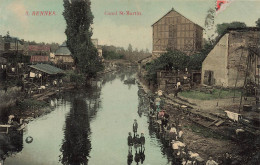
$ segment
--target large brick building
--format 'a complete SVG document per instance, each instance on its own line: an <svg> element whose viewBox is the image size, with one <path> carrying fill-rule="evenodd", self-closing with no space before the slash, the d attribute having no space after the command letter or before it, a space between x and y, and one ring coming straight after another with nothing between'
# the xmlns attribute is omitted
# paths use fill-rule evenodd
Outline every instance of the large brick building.
<svg viewBox="0 0 260 165"><path fill-rule="evenodd" d="M194 23L173 9L166 14L156 22L152 25L153 31L153 55L157 56L167 51L167 49L183 51L189 55L195 52L200 50L202 47L203 32L203 28L197 24Z"/></svg>
<svg viewBox="0 0 260 165"><path fill-rule="evenodd" d="M259 70L257 66L259 67L260 61L259 55L260 33L260 28L238 28L236 29L228 29L226 33L222 35L216 43L214 47L204 60L202 66L202 76L201 82L206 85L218 86L229 87L240 87L244 86L245 78L247 74L248 81L255 82L259 77Z"/></svg>
<svg viewBox="0 0 260 165"><path fill-rule="evenodd" d="M31 63L36 63L49 62L50 52L50 46L44 45L28 45L27 50L27 52L25 54L31 57L30 60Z"/></svg>

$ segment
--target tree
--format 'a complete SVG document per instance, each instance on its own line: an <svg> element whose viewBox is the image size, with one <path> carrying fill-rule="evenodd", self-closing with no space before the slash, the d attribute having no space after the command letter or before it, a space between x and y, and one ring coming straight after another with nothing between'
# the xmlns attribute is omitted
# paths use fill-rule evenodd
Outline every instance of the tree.
<svg viewBox="0 0 260 165"><path fill-rule="evenodd" d="M6 36L6 37L10 37L10 34L8 30Z"/></svg>
<svg viewBox="0 0 260 165"><path fill-rule="evenodd" d="M192 70L200 70L202 67L202 63L209 53L214 47L212 41L208 40L207 39L202 50L201 51L201 52L194 54L190 56L188 68Z"/></svg>
<svg viewBox="0 0 260 165"><path fill-rule="evenodd" d="M102 71L103 67L101 60L98 56L97 50L91 41L92 31L91 25L93 24L93 19L94 17L91 11L91 4L90 0L64 0L64 10L63 15L67 24L66 28L65 33L67 37L67 45L72 54L73 59L74 57L76 67L79 72L84 73L89 77L94 77L98 71Z"/></svg>
<svg viewBox="0 0 260 165"><path fill-rule="evenodd" d="M162 70L183 70L188 67L190 57L188 56L184 53L180 51L174 50L176 51L170 51L162 55L158 58L154 60L146 65L147 74L146 77L148 80L156 82L156 75L157 71Z"/></svg>
<svg viewBox="0 0 260 165"><path fill-rule="evenodd" d="M192 70L200 70L202 66L202 63L206 57L206 55L202 53L196 53L198 54L194 54L190 57L189 66L188 68Z"/></svg>
<svg viewBox="0 0 260 165"><path fill-rule="evenodd" d="M232 23L227 23L217 24L217 27L216 32L217 32L219 36L225 33L225 31L229 28L243 28L247 27L245 23L241 22L230 22Z"/></svg>
<svg viewBox="0 0 260 165"><path fill-rule="evenodd" d="M205 28L205 33L207 37L206 37L209 41L213 43L214 41L215 36L216 38L215 34L216 35L214 31L215 21L215 10L212 8L210 8L207 12L207 13L204 24Z"/></svg>
<svg viewBox="0 0 260 165"><path fill-rule="evenodd" d="M131 44L129 44L128 47L128 51L129 53L133 52L133 49Z"/></svg>
<svg viewBox="0 0 260 165"><path fill-rule="evenodd" d="M123 59L124 57L123 53L120 53L120 51L116 51L116 47L112 46L102 46L102 54L104 58L105 59L109 59L107 60L114 59Z"/></svg>
<svg viewBox="0 0 260 165"><path fill-rule="evenodd" d="M256 27L260 27L260 18L254 23L256 23Z"/></svg>

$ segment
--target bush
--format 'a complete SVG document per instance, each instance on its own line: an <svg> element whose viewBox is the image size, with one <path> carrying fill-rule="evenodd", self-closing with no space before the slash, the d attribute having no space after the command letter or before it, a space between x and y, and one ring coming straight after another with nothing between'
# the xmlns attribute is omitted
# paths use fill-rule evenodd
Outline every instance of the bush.
<svg viewBox="0 0 260 165"><path fill-rule="evenodd" d="M157 71L162 70L183 70L188 67L190 57L185 54L185 53L175 50L176 51L170 51L162 55L158 58L149 63L146 64L146 68L147 72L146 79L150 81L156 82L156 77Z"/></svg>
<svg viewBox="0 0 260 165"><path fill-rule="evenodd" d="M63 79L65 82L70 82L78 84L76 85L80 84L83 84L85 81L85 76L83 74L75 73L74 71L70 70L69 72L68 70L65 74L65 78L64 76Z"/></svg>
<svg viewBox="0 0 260 165"><path fill-rule="evenodd" d="M206 57L206 54L200 53L196 54L195 54L191 56L190 57L189 66L188 68L192 70L200 70L202 67L202 63Z"/></svg>
<svg viewBox="0 0 260 165"><path fill-rule="evenodd" d="M29 109L33 109L37 108L36 109L48 106L48 103L44 102L45 101L41 101L30 99L26 99L24 100L19 102L18 104L19 108L23 109L22 110Z"/></svg>
<svg viewBox="0 0 260 165"><path fill-rule="evenodd" d="M0 105L0 109L3 108L5 108L11 106L15 104L16 98L20 97L21 93L21 87L11 87L10 89L9 87L5 93L5 90L0 90L0 98L1 102Z"/></svg>

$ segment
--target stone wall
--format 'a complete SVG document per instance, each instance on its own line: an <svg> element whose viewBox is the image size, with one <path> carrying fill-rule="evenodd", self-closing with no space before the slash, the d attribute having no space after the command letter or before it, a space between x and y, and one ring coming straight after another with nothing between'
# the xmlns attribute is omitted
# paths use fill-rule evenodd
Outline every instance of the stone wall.
<svg viewBox="0 0 260 165"><path fill-rule="evenodd" d="M250 50L249 50L251 46L257 46L257 42L259 45L259 32L257 31L245 31L243 32L231 31L229 37L228 63L227 67L228 69L228 83L229 87L243 87L245 78L247 66L248 59L249 60L248 77L250 79L254 82L254 75L255 63L254 54L251 53L251 56L250 54ZM249 59L248 58L249 55L250 55Z"/></svg>
<svg viewBox="0 0 260 165"><path fill-rule="evenodd" d="M227 87L228 85L227 68L227 64L228 44L228 40L229 34L225 34L215 46L211 51L203 62L202 65L202 71L201 80L202 84L217 86L222 86ZM209 73L207 72L211 72L211 76L205 74ZM208 79L211 78L211 80Z"/></svg>

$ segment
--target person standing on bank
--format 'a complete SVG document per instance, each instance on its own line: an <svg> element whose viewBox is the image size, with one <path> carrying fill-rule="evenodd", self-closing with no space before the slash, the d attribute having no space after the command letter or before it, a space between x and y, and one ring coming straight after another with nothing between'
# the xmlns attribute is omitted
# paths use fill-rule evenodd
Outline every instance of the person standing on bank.
<svg viewBox="0 0 260 165"><path fill-rule="evenodd" d="M140 141L141 145L141 150L144 149L145 142L145 138L143 133L141 133Z"/></svg>
<svg viewBox="0 0 260 165"><path fill-rule="evenodd" d="M131 151L132 153L133 140L131 133L132 132L129 132L128 139L129 153Z"/></svg>
<svg viewBox="0 0 260 165"><path fill-rule="evenodd" d="M136 132L137 134L138 124L136 119L135 118L133 125L133 129L134 135L135 137Z"/></svg>

